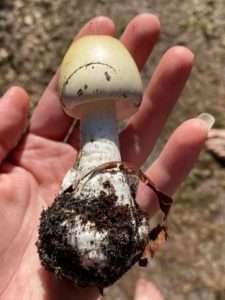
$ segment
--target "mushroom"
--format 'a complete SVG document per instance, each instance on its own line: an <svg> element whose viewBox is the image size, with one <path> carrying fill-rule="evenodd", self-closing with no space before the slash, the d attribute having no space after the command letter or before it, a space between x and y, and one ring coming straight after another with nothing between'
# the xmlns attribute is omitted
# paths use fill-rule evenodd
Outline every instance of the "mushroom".
<svg viewBox="0 0 225 300"><path fill-rule="evenodd" d="M92 35L81 38L72 44L65 56L60 69L59 82L59 88L62 104L66 113L75 119L80 119L81 145L79 157L76 163L67 173L62 182L61 189L52 206L42 212L37 245L42 264L49 270L60 276L71 280L80 286L96 286L100 289L112 284L119 278L134 264L140 260L149 241L149 235L150 231L147 216L140 209L135 201L136 185L133 170L129 175L121 160L118 137L117 121L128 117L136 111L141 102L142 96L142 82L137 68L130 54L120 41L112 37Z"/></svg>

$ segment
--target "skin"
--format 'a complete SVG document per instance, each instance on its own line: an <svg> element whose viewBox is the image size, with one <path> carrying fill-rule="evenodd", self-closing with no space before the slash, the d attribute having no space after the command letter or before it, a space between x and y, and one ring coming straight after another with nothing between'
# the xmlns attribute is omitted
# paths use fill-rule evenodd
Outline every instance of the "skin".
<svg viewBox="0 0 225 300"><path fill-rule="evenodd" d="M25 300L56 300L60 299L95 300L98 296L96 289L92 288L83 289L76 287L65 281L58 281L41 267L35 245L40 212L45 207L50 205L59 189L60 183L65 173L72 165L77 154L77 148L79 144L79 128L75 128L67 143L63 142L72 120L65 115L61 109L56 88L57 74L44 92L30 121L28 133L24 134L24 129L27 125L28 103L28 96L22 88L16 87L12 88L2 96L0 103L0 173L0 192L1 196L0 207L0 300L13 300L19 298ZM168 50L161 59L146 89L142 105L139 110L129 121L128 125L121 134L120 139L123 160L130 161L138 167L143 163L151 151L165 123L167 117L177 100L184 86L192 67L193 55L187 48L177 46ZM147 171L148 175L163 192L173 194L192 167L207 137L207 128L201 120L191 119L180 125L171 136L160 156ZM137 16L130 21L121 37L121 39L133 56L140 70L141 70L158 38L160 25L158 20L155 16L148 14L143 14ZM89 22L81 29L76 38L86 34L114 34L114 25L110 19L103 17L97 17ZM135 294L135 300L152 299L162 299L161 295L153 285L141 279L138 284ZM157 209L157 203L152 192L141 185L138 200L140 205L151 214ZM138 141L140 147L135 147L134 141Z"/></svg>

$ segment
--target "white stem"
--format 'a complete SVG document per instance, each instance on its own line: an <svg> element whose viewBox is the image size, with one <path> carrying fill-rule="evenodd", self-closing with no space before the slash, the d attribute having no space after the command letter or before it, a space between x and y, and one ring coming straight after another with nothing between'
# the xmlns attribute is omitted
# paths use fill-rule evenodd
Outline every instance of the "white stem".
<svg viewBox="0 0 225 300"><path fill-rule="evenodd" d="M114 161L120 161L121 159L119 148L118 135L117 131L117 127L114 104L110 103L105 104L101 103L99 104L91 105L84 113L82 117L81 126L81 156L78 168L82 177L84 175L89 171L97 166L107 162Z"/></svg>
<svg viewBox="0 0 225 300"><path fill-rule="evenodd" d="M90 197L98 198L100 194L103 190L107 192L109 191L103 187L104 183L109 182L113 188L118 199L118 205L125 205L130 203L131 199L131 193L127 178L123 173L119 171L115 173L107 172L101 173L91 178L85 176L89 171L93 170L98 166L107 162L114 161L120 161L121 159L119 148L118 136L116 122L114 103L107 101L107 104L101 103L95 104L91 104L83 112L81 124L81 147L80 156L75 166L71 169L69 171L64 178L62 185L61 192L65 191L70 185L76 186L78 182L74 196L75 198L90 199Z"/></svg>
<svg viewBox="0 0 225 300"><path fill-rule="evenodd" d="M115 111L114 104L109 102L107 105L103 103L94 104L90 104L83 114L81 122L81 148L79 160L75 163L74 167L69 170L65 176L63 180L61 188L61 193L65 190L70 186L75 183L86 174L91 170L102 164L106 162L115 161L120 161L121 159L119 148L118 135L115 115Z"/></svg>

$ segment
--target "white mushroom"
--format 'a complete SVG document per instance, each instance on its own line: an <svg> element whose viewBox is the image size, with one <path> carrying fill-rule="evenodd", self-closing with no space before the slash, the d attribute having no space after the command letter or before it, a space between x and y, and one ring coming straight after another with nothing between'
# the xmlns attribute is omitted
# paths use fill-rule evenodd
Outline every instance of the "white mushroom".
<svg viewBox="0 0 225 300"><path fill-rule="evenodd" d="M99 172L95 172L96 168L106 163L121 161L118 138L117 121L128 117L136 111L142 99L142 84L138 70L130 54L120 41L108 36L86 36L76 41L67 52L61 66L59 78L59 87L62 104L66 113L76 119L80 119L81 147L79 158L72 169L68 171L63 181L60 193L52 206L42 213L39 235L38 249L43 265L50 270L72 280L82 286L95 285L101 288L113 283L141 257L148 240L149 229L147 219L136 204L129 182L128 175L122 170L116 170L112 172L104 168Z"/></svg>

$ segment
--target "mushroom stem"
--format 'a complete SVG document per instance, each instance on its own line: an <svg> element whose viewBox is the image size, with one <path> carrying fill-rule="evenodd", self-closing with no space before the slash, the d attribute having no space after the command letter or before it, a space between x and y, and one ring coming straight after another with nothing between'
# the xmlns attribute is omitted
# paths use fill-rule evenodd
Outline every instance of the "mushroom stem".
<svg viewBox="0 0 225 300"><path fill-rule="evenodd" d="M97 166L107 162L114 161L120 161L121 159L119 147L117 128L117 124L116 120L114 103L103 104L101 102L100 104L90 105L84 112L81 121L81 157L78 168L82 177L88 172L93 169Z"/></svg>
<svg viewBox="0 0 225 300"><path fill-rule="evenodd" d="M111 102L107 104L91 104L82 112L81 127L81 153L79 159L73 168L67 174L64 180L61 192L72 186L74 188L70 192L75 203L80 202L92 206L92 201L96 206L96 201L100 204L95 207L99 209L105 201L105 203L113 202L117 206L119 211L126 211L129 216L131 229L138 235L134 237L136 243L140 237L146 239L148 230L144 219L142 226L136 229L137 221L134 212L136 206L133 199L127 176L121 171L111 172L107 170L92 177L91 172L101 165L108 162L119 161L121 160L116 122L116 117L114 103ZM109 232L95 228L96 219L93 223L90 219L86 224L80 220L78 215L76 221L77 227L68 236L68 242L73 248L77 247L84 267L94 267L97 263L104 267L108 259L104 254L102 249L109 243ZM127 263L129 264L138 252L133 252ZM66 225L67 221L62 224Z"/></svg>
<svg viewBox="0 0 225 300"><path fill-rule="evenodd" d="M127 176L121 171L113 173L106 170L104 173L98 174L92 178L91 174L86 177L86 175L99 166L105 163L115 161L121 161L121 157L119 147L118 134L115 109L115 102L108 101L107 104L102 103L90 104L82 111L81 126L81 148L79 158L75 164L68 172L64 178L62 185L61 192L62 193L71 186L76 187L74 194L74 198L78 198L86 200L93 198L100 198L101 193L104 192L111 194L112 192L117 198L117 205L121 205L124 206L133 202L130 188ZM110 193L107 184L112 188Z"/></svg>
<svg viewBox="0 0 225 300"><path fill-rule="evenodd" d="M62 183L61 192L65 191L70 186L75 184L89 172L98 166L107 162L116 161L121 161L121 157L119 147L118 134L115 110L115 105L113 102L105 104L99 102L96 104L89 104L85 110L83 110L80 129L81 133L81 148L79 158L75 164L67 173L64 178Z"/></svg>

